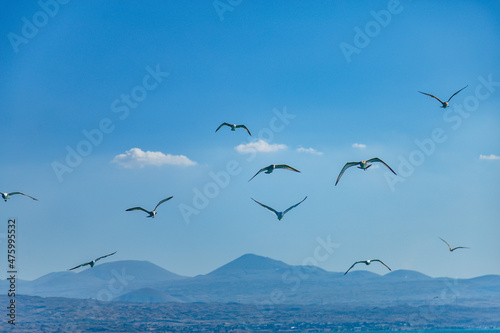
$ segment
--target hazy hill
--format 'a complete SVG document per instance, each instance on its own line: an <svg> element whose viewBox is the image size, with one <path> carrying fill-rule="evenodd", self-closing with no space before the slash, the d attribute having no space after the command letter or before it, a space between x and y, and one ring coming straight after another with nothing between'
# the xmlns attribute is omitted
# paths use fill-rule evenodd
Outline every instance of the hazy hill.
<svg viewBox="0 0 500 333"><path fill-rule="evenodd" d="M500 305L500 276L484 278L457 280L446 278L432 278L421 273L409 270L396 270L382 276L366 270L355 270L346 275L342 273L328 272L316 267L288 265L280 261L252 254L246 254L207 274L184 280L157 284L156 288L163 292L189 302L208 302L273 303L277 302L289 304L340 304L363 305L370 304L380 306L392 304L397 305L402 303L418 305L425 304L448 304L462 300L476 303L480 301Z"/></svg>
<svg viewBox="0 0 500 333"><path fill-rule="evenodd" d="M257 304L329 304L363 306L383 306L407 304L415 306L426 305L445 305L452 304L482 306L500 306L500 276L491 275L468 279L433 278L417 272L408 270L396 270L382 276L368 270L356 269L346 275L342 272L328 272L319 268L310 266L293 266L277 260L252 254L246 254L204 275L193 277L183 277L168 271L147 261L118 261L99 264L92 268L85 268L78 272L57 272L48 274L33 281L18 281L18 292L27 295L45 296L138 302L216 302L227 303L231 302ZM8 281L2 280L0 284L5 287Z"/></svg>
<svg viewBox="0 0 500 333"><path fill-rule="evenodd" d="M78 275L87 277L96 278L104 280L108 280L116 277L117 274L125 274L129 276L133 276L134 279L141 282L151 282L180 279L184 277L171 272L147 261L127 260L122 261L118 261L100 264L91 269L85 269L78 273Z"/></svg>
<svg viewBox="0 0 500 333"><path fill-rule="evenodd" d="M290 266L280 261L252 254L246 254L236 259L205 275L205 277L215 278L219 278L238 277L236 278L244 277L248 275L259 275L274 274L288 268Z"/></svg>
<svg viewBox="0 0 500 333"><path fill-rule="evenodd" d="M419 272L408 270L398 270L387 273L383 278L387 280L392 279L397 281L401 281L403 280L408 281L427 280L427 281L432 279L432 278L426 275Z"/></svg>
<svg viewBox="0 0 500 333"><path fill-rule="evenodd" d="M91 268L84 268L78 272L70 271L50 273L32 281L19 281L19 293L28 295L79 298L94 298L108 300L127 292L146 286L163 281L168 281L182 279L183 277L168 271L147 261L126 260L99 264Z"/></svg>
<svg viewBox="0 0 500 333"><path fill-rule="evenodd" d="M151 288L140 288L142 289L135 290L131 292L124 294L115 298L114 301L136 302L143 303L156 303L179 302L183 302L177 298L171 296L155 289Z"/></svg>

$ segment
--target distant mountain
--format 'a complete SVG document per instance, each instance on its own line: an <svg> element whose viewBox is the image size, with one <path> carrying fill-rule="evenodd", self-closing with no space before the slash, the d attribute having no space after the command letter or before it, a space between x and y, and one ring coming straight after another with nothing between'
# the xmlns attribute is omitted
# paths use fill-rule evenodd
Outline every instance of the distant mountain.
<svg viewBox="0 0 500 333"><path fill-rule="evenodd" d="M304 272L303 274L325 275L330 274L326 271L316 266L297 266L289 265L281 261L253 254L245 254L238 258L203 276L204 278L217 279L238 278L249 279L265 279L274 277L281 278L281 276L291 274L300 271Z"/></svg>
<svg viewBox="0 0 500 333"><path fill-rule="evenodd" d="M124 260L99 264L91 268L84 268L79 272L70 271L50 273L32 281L23 281L19 282L19 292L26 295L80 298L93 298L105 300L109 300L124 293L159 282L183 279L184 277L177 275L147 261Z"/></svg>
<svg viewBox="0 0 500 333"><path fill-rule="evenodd" d="M19 281L18 284L19 288L18 289L20 294L46 297L50 296L54 296L76 298L88 298L87 293L92 290L100 287L104 282L94 277L84 277L72 272L53 272L32 281Z"/></svg>
<svg viewBox="0 0 500 333"><path fill-rule="evenodd" d="M131 292L124 294L113 299L115 301L133 302L148 303L161 303L176 302L180 303L183 302L179 299L152 288L140 288L142 289L135 290Z"/></svg>
<svg viewBox="0 0 500 333"><path fill-rule="evenodd" d="M484 276L477 277L469 279L468 280L468 281L481 282L481 283L499 285L500 283L500 276L498 275L486 275Z"/></svg>
<svg viewBox="0 0 500 333"><path fill-rule="evenodd" d="M277 260L253 254L246 254L205 275L200 275L193 278L180 281L165 282L155 286L156 288L166 293L181 299L186 302L251 302L265 300L273 291L284 287L285 289L295 288L296 280L307 278L319 282L338 274L328 272L315 266L293 266Z"/></svg>
<svg viewBox="0 0 500 333"><path fill-rule="evenodd" d="M72 276L74 276L74 272L66 271L62 271L64 272L53 272L45 275L33 281L34 282L40 283L40 284L45 282L50 281L54 279L62 278Z"/></svg>
<svg viewBox="0 0 500 333"><path fill-rule="evenodd" d="M329 272L313 266L299 266L289 265L281 261L253 254L246 254L205 275L193 277L182 277L146 261L119 261L100 264L77 273L69 272L59 272L48 274L33 281L19 281L18 293L27 295L81 298L135 302L206 302L263 304L334 304L344 306L399 306L403 304L413 306L455 304L481 306L500 306L500 276L492 275L468 279L433 278L412 270L396 270L382 276L358 267L346 275L342 272ZM4 285L7 281L0 281L0 285Z"/></svg>
<svg viewBox="0 0 500 333"><path fill-rule="evenodd" d="M432 278L426 275L419 272L408 270L398 270L390 272L383 276L383 278L387 280L389 279L402 281L402 280L406 281L427 280L431 280Z"/></svg>
<svg viewBox="0 0 500 333"><path fill-rule="evenodd" d="M343 272L343 274L341 274L347 278L348 276L350 280L354 279L358 280L359 279L363 280L372 279L378 279L382 277L378 274L374 273L370 271L364 270L352 270L346 276Z"/></svg>
<svg viewBox="0 0 500 333"><path fill-rule="evenodd" d="M278 273L290 268L290 266L280 261L252 254L245 254L238 258L207 274L206 277L216 277L220 278L235 277L243 277L250 274L251 275L273 274Z"/></svg>
<svg viewBox="0 0 500 333"><path fill-rule="evenodd" d="M164 282L154 286L158 290L188 302L219 302L262 303L277 302L291 304L339 304L361 306L369 304L375 306L397 305L402 303L416 305L427 304L437 296L446 293L446 299L443 304L447 304L457 298L475 302L479 300L492 303L492 299L497 298L493 303L500 305L500 291L493 288L500 288L500 282L492 278L470 283L467 279L456 281L450 279L432 278L416 271L406 270L396 270L382 276L373 272L359 268L350 272L346 275L342 272L328 272L316 267L306 266L294 266L275 260L253 254L246 254L205 275L178 281Z"/></svg>
<svg viewBox="0 0 500 333"><path fill-rule="evenodd" d="M108 280L116 277L117 274L125 274L132 277L136 280L143 282L152 282L179 279L184 277L171 272L151 263L148 261L125 260L121 261L110 262L97 265L90 269L83 270L77 274L81 276L96 278L103 280Z"/></svg>

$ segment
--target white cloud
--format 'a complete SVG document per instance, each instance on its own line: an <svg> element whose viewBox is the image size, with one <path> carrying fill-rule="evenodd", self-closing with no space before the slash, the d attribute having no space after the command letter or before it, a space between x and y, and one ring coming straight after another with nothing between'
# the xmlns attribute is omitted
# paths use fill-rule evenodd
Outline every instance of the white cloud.
<svg viewBox="0 0 500 333"><path fill-rule="evenodd" d="M366 148L366 145L365 144L355 143L351 145L353 146L351 147L355 148L362 149Z"/></svg>
<svg viewBox="0 0 500 333"><path fill-rule="evenodd" d="M297 151L300 152L308 153L316 155L323 155L323 152L320 152L311 147L310 148L306 148L301 147L297 148Z"/></svg>
<svg viewBox="0 0 500 333"><path fill-rule="evenodd" d="M235 150L241 153L245 153L262 152L266 153L273 152L286 149L288 147L284 144L270 144L262 140L257 141L246 144L241 144L235 147Z"/></svg>
<svg viewBox="0 0 500 333"><path fill-rule="evenodd" d="M190 166L198 164L183 155L177 155L165 154L161 152L157 152L147 151L145 152L138 148L133 148L128 150L123 154L119 154L113 158L112 163L115 163L125 168L142 167L147 165L151 165L160 166L166 164L171 165Z"/></svg>
<svg viewBox="0 0 500 333"><path fill-rule="evenodd" d="M495 154L491 154L489 155L480 155L479 159L480 158L482 160L500 160L500 156L494 155Z"/></svg>

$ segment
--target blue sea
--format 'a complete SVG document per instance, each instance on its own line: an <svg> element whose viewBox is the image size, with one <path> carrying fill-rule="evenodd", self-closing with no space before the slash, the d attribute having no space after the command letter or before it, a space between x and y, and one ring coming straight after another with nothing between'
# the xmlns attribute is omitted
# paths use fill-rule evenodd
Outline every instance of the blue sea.
<svg viewBox="0 0 500 333"><path fill-rule="evenodd" d="M416 330L404 329L406 330L401 330L379 331L365 331L361 330L343 331L336 331L339 332L359 332L382 333L405 332L412 333L422 332L429 333L500 333L500 329L468 329L458 330L454 329L440 330ZM323 332L336 332L334 331L322 331L316 330L318 331L289 331L292 332L300 333Z"/></svg>

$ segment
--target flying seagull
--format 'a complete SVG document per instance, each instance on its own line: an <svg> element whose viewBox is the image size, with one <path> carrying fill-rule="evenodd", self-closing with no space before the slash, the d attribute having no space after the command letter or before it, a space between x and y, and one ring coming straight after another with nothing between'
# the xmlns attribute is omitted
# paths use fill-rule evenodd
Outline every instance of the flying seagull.
<svg viewBox="0 0 500 333"><path fill-rule="evenodd" d="M436 99L437 100L442 104L441 108L445 108L449 107L449 102L451 99L453 97L468 86L468 85L454 93L448 100L449 101L444 102L442 101L437 97L431 94L426 93L419 91L419 92L423 94L431 97Z"/></svg>
<svg viewBox="0 0 500 333"><path fill-rule="evenodd" d="M99 260L109 256L113 255L118 251L116 251L112 253L107 255L102 256L91 261L83 264L81 264L70 269L68 270L74 270L74 269L88 265L93 268L96 262Z"/></svg>
<svg viewBox="0 0 500 333"><path fill-rule="evenodd" d="M376 157L365 161L355 162L349 162L345 164L339 175L335 184L335 186L337 185L341 177L345 171L347 169L353 166L359 165L358 166L358 168L361 169L365 170L369 168L372 164L370 163L376 162L380 162L385 165L388 169L396 175L397 175L385 162L380 159Z"/></svg>
<svg viewBox="0 0 500 333"><path fill-rule="evenodd" d="M23 195L28 197L34 200L38 201L39 200L35 198L21 192L16 192L6 193L0 192L1 197L6 201L11 198L10 197L10 196L15 195Z"/></svg>
<svg viewBox="0 0 500 333"><path fill-rule="evenodd" d="M231 131L235 131L237 127L238 128L244 128L248 133L251 137L251 134L248 128L244 125L240 125L230 124L226 122L224 122L219 126L215 132L216 132L223 126L229 126L231 129Z"/></svg>
<svg viewBox="0 0 500 333"><path fill-rule="evenodd" d="M377 261L381 263L391 271L391 270L385 263L378 259L371 259L373 260L369 260L359 261L355 262L345 273L344 275L346 275L356 264L363 263L370 266L371 262Z"/></svg>
<svg viewBox="0 0 500 333"><path fill-rule="evenodd" d="M173 198L173 196L171 196L167 198L160 201L156 206L153 211L149 211L141 207L135 207L127 209L126 210L126 211L141 210L149 214L147 217L151 217L154 218L157 213L156 210L160 204L161 204Z"/></svg>
<svg viewBox="0 0 500 333"><path fill-rule="evenodd" d="M271 173L276 169L284 169L293 171L301 173L300 172L300 171L288 165L284 164L274 165L276 164L272 164L259 170L249 181L250 181L261 172L265 171L266 174L270 174Z"/></svg>
<svg viewBox="0 0 500 333"><path fill-rule="evenodd" d="M439 237L444 243L446 243L449 248L450 252L451 252L457 249L469 249L468 247L464 247L460 246L452 248L449 244L448 242L447 242L443 239Z"/></svg>
<svg viewBox="0 0 500 333"><path fill-rule="evenodd" d="M263 204L259 202L252 198L253 202L254 201L263 207L276 214L278 220L282 220L282 219L287 212L296 207L304 201L307 197L307 195L303 200L296 204L290 207L283 212L279 212L270 207Z"/></svg>

